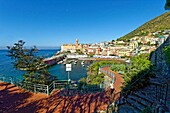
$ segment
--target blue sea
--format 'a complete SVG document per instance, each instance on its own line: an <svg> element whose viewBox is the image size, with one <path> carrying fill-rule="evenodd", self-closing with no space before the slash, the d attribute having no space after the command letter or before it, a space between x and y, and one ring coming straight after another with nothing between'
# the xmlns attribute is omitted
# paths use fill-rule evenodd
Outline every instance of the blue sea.
<svg viewBox="0 0 170 113"><path fill-rule="evenodd" d="M7 56L8 52L7 50L0 50L0 76L4 75L9 76L16 77L22 79L22 75L26 72L24 71L18 70L14 68L12 62L11 58ZM72 71L70 73L70 79L73 80L78 81L80 78L88 76L87 75L86 69L87 67L90 63L88 62L87 61L85 67L82 67L81 62L76 63L78 64L72 64ZM58 79L63 80L67 80L68 73L67 73L65 68L66 68L64 64L56 64L56 65L49 67L49 71L53 76L57 76ZM58 51L61 49L56 49L58 50L39 50L37 54L40 55L47 57L49 57L53 55Z"/></svg>

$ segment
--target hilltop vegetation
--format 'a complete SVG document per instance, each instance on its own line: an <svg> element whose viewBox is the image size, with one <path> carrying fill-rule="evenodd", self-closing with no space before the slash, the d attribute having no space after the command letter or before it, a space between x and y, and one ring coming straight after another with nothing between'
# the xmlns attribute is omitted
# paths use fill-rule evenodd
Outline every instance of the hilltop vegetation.
<svg viewBox="0 0 170 113"><path fill-rule="evenodd" d="M170 29L170 12L167 12L147 22L135 30L120 38L117 40L122 40L127 41L133 37L136 36L148 35L146 34L151 33L158 31L168 29Z"/></svg>

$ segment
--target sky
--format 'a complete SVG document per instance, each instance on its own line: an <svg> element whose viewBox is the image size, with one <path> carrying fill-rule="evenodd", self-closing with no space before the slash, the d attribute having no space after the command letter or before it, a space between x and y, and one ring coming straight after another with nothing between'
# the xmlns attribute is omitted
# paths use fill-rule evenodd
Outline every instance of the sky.
<svg viewBox="0 0 170 113"><path fill-rule="evenodd" d="M165 1L167 0L0 0L0 47L11 45L19 40L23 40L26 42L26 46L31 46L35 45L41 47L55 47L60 46L63 44L74 44L77 37L79 39L79 43L95 43L114 40L134 30L146 22L166 12L164 9Z"/></svg>

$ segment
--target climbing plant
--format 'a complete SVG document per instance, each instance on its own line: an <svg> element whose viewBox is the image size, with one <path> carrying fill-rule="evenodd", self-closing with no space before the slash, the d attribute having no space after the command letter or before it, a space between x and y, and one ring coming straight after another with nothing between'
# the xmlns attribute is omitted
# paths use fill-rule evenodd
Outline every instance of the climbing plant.
<svg viewBox="0 0 170 113"><path fill-rule="evenodd" d="M166 46L164 49L164 51L168 59L168 63L170 64L170 46Z"/></svg>

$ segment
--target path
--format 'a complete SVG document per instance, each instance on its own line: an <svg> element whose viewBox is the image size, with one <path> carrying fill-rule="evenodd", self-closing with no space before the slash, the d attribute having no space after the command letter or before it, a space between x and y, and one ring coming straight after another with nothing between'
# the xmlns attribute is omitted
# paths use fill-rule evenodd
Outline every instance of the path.
<svg viewBox="0 0 170 113"><path fill-rule="evenodd" d="M115 78L114 87L116 91L115 93L117 93L121 91L121 87L124 81L120 74L117 73L111 70L109 66L108 67L104 67L100 69L111 72L113 75L114 73ZM110 77L112 76L108 75L106 75Z"/></svg>
<svg viewBox="0 0 170 113"><path fill-rule="evenodd" d="M121 87L122 87L124 81L120 74L117 73L111 70L109 66L107 67L100 68L103 70L111 73L114 74L115 79L114 84L115 91L114 94L115 94L114 98L114 102L118 100L120 96L120 93L119 92L121 91ZM105 74L109 77L110 77L112 76Z"/></svg>
<svg viewBox="0 0 170 113"><path fill-rule="evenodd" d="M101 110L105 110L109 104L110 102L110 98L107 92L103 92L99 93L91 94L78 95L69 97L67 96L61 96L60 94L60 90L57 90L52 94L49 96L44 95L46 94L36 94L26 91L8 83L0 82L0 112L3 113L31 113L35 112L40 113L93 113L94 111Z"/></svg>

